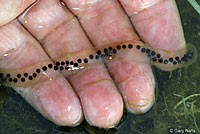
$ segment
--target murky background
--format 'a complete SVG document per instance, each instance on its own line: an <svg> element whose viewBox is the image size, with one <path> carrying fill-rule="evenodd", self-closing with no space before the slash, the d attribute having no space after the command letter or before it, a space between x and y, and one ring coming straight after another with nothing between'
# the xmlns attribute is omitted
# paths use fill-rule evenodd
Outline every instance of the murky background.
<svg viewBox="0 0 200 134"><path fill-rule="evenodd" d="M198 55L197 61L193 64L189 66L184 68L178 69L172 72L164 72L157 69L153 68L156 78L156 102L149 112L142 115L135 115L125 112L120 124L115 128L107 130L95 128L88 125L85 121L79 126L74 128L64 127L59 127L53 124L44 118L38 113L28 104L16 93L11 89L0 89L0 134L89 134L115 134L167 134L170 128L185 129L196 131L196 134L200 133L200 56ZM177 2L181 17L186 40L189 43L191 43L196 46L197 51L200 53L200 16L186 0L176 0Z"/></svg>

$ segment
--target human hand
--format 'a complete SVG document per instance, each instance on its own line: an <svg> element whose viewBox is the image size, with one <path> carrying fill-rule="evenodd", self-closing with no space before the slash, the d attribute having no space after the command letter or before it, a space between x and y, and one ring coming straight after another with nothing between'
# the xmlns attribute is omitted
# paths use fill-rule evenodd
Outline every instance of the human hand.
<svg viewBox="0 0 200 134"><path fill-rule="evenodd" d="M147 112L154 102L154 78L150 66L149 61L141 51L142 49L138 51L136 47L138 44L142 47L147 48L140 42L136 42L139 38L134 31L127 17L116 0L105 1L101 0L95 0L77 1L73 0L69 1L64 1L67 5L79 19L90 40L88 39L77 20L70 12L57 1L49 1L41 0L24 15L18 17L21 23L14 21L0 28L0 49L2 59L1 70L5 76L9 73L11 78L16 77L18 79L13 79L9 84L19 93L36 109L44 116L56 124L66 126L71 126L76 125L82 121L83 117L83 112L87 121L92 125L107 128L112 126L120 120L123 112L123 104L122 99L117 89L118 88L123 96L126 107L130 112L137 113ZM183 65L174 62L164 64L164 58L167 59L172 56L174 60L176 56L182 57L186 50L185 42L176 7L174 1L165 1L160 2L155 0L159 4L150 3L143 5L142 2L134 3L134 1L121 1L121 2L131 19L137 31L145 42L151 46L151 53L154 48L156 53L164 57L162 63L154 62L152 63L166 70L171 70ZM120 50L115 54L112 53L112 60L104 60L110 73L109 74L104 65L100 60L89 60L89 54L96 56L92 44L102 50L111 46L116 48L119 43L122 48L122 44L126 44L126 50ZM74 74L69 74L69 69L58 72L60 65L58 70L51 66L52 63L48 56L55 62L72 60L76 62L80 59L88 58L89 65L79 64L79 66L84 66L84 68ZM20 25L22 24L33 36L32 36ZM24 73L27 73L31 76L23 77ZM127 48L129 44L133 45L132 49ZM66 81L61 72L66 76ZM21 74L20 79L16 74ZM142 11L143 6L147 8ZM36 70L40 68L40 73ZM43 68L45 65L47 69ZM81 100L78 99L77 94ZM43 49L39 46L42 45ZM140 12L136 14L132 13Z"/></svg>

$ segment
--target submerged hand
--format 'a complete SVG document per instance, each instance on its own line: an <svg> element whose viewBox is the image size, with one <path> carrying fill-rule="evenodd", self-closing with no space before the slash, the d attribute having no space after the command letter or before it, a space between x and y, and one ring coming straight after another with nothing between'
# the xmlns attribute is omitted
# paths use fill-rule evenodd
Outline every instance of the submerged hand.
<svg viewBox="0 0 200 134"><path fill-rule="evenodd" d="M175 58L184 54L186 47L182 29L174 0L168 0L164 1L158 0L146 0L146 2L139 0L64 0L66 6L58 0L47 1L45 0L39 0L33 7L29 9L16 20L0 27L0 54L2 58L0 66L4 76L8 77L7 80L12 87L19 93L38 111L45 117L58 125L67 126L74 126L80 123L83 119L83 113L85 118L91 125L99 127L108 128L116 124L122 116L123 112L123 98L128 111L136 114L143 113L150 109L154 102L154 90L155 86L154 77L148 60L142 49L147 50L142 43L135 40L140 40L134 29L135 28L143 41L150 45L151 51L150 55L152 61L161 68L165 70L171 70L176 68L183 60ZM112 54L114 54L113 48L117 51L113 59L105 62L107 69L102 61L96 62L90 62L98 56L105 52L104 48L108 49L112 47ZM62 68L71 63L72 67L85 63L84 69L72 74L68 75L69 68ZM4 24L19 14L27 4L23 8L19 7L19 11L15 11L15 15L9 18L3 20L0 24ZM94 53L93 46L96 46L101 52ZM174 59L171 62L169 56ZM122 8L128 13L126 15ZM132 27L131 22L133 23L134 27ZM123 53L124 46L126 49ZM23 0L19 1L23 3Z"/></svg>

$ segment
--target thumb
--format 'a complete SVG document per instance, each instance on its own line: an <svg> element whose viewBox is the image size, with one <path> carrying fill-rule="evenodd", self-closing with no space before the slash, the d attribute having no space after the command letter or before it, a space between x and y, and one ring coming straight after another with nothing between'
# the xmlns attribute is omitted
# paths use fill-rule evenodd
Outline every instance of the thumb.
<svg viewBox="0 0 200 134"><path fill-rule="evenodd" d="M0 0L0 26L8 23L14 19L20 14L29 6L34 2L37 0Z"/></svg>

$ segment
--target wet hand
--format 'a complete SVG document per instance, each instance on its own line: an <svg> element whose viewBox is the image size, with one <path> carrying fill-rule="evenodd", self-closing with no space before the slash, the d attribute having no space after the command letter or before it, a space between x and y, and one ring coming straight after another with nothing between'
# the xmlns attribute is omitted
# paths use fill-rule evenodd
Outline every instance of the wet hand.
<svg viewBox="0 0 200 134"><path fill-rule="evenodd" d="M119 122L123 113L123 107L125 106L129 112L136 114L144 113L150 109L154 102L154 93L155 83L153 74L151 68L151 63L164 70L172 70L183 65L188 57L192 57L192 53L188 54L184 57L186 50L186 45L177 9L174 0L147 0L143 2L139 0L65 0L61 3L59 0L50 1L42 0L38 1L16 19L13 19L20 14L32 1L26 3L22 0L19 3L8 6L10 10L4 12L0 22L0 33L1 77L4 78L4 84L13 87L31 105L46 118L58 125L65 126L74 126L80 124L84 117L90 125L104 128L108 128L113 126ZM5 2L2 6L2 8L10 4ZM148 46L143 44L140 40L143 40ZM80 68L74 73L75 68ZM8 14L9 17L4 17ZM11 21L9 24L4 24ZM11 7L21 5L18 7ZM139 34L138 36L135 31Z"/></svg>

